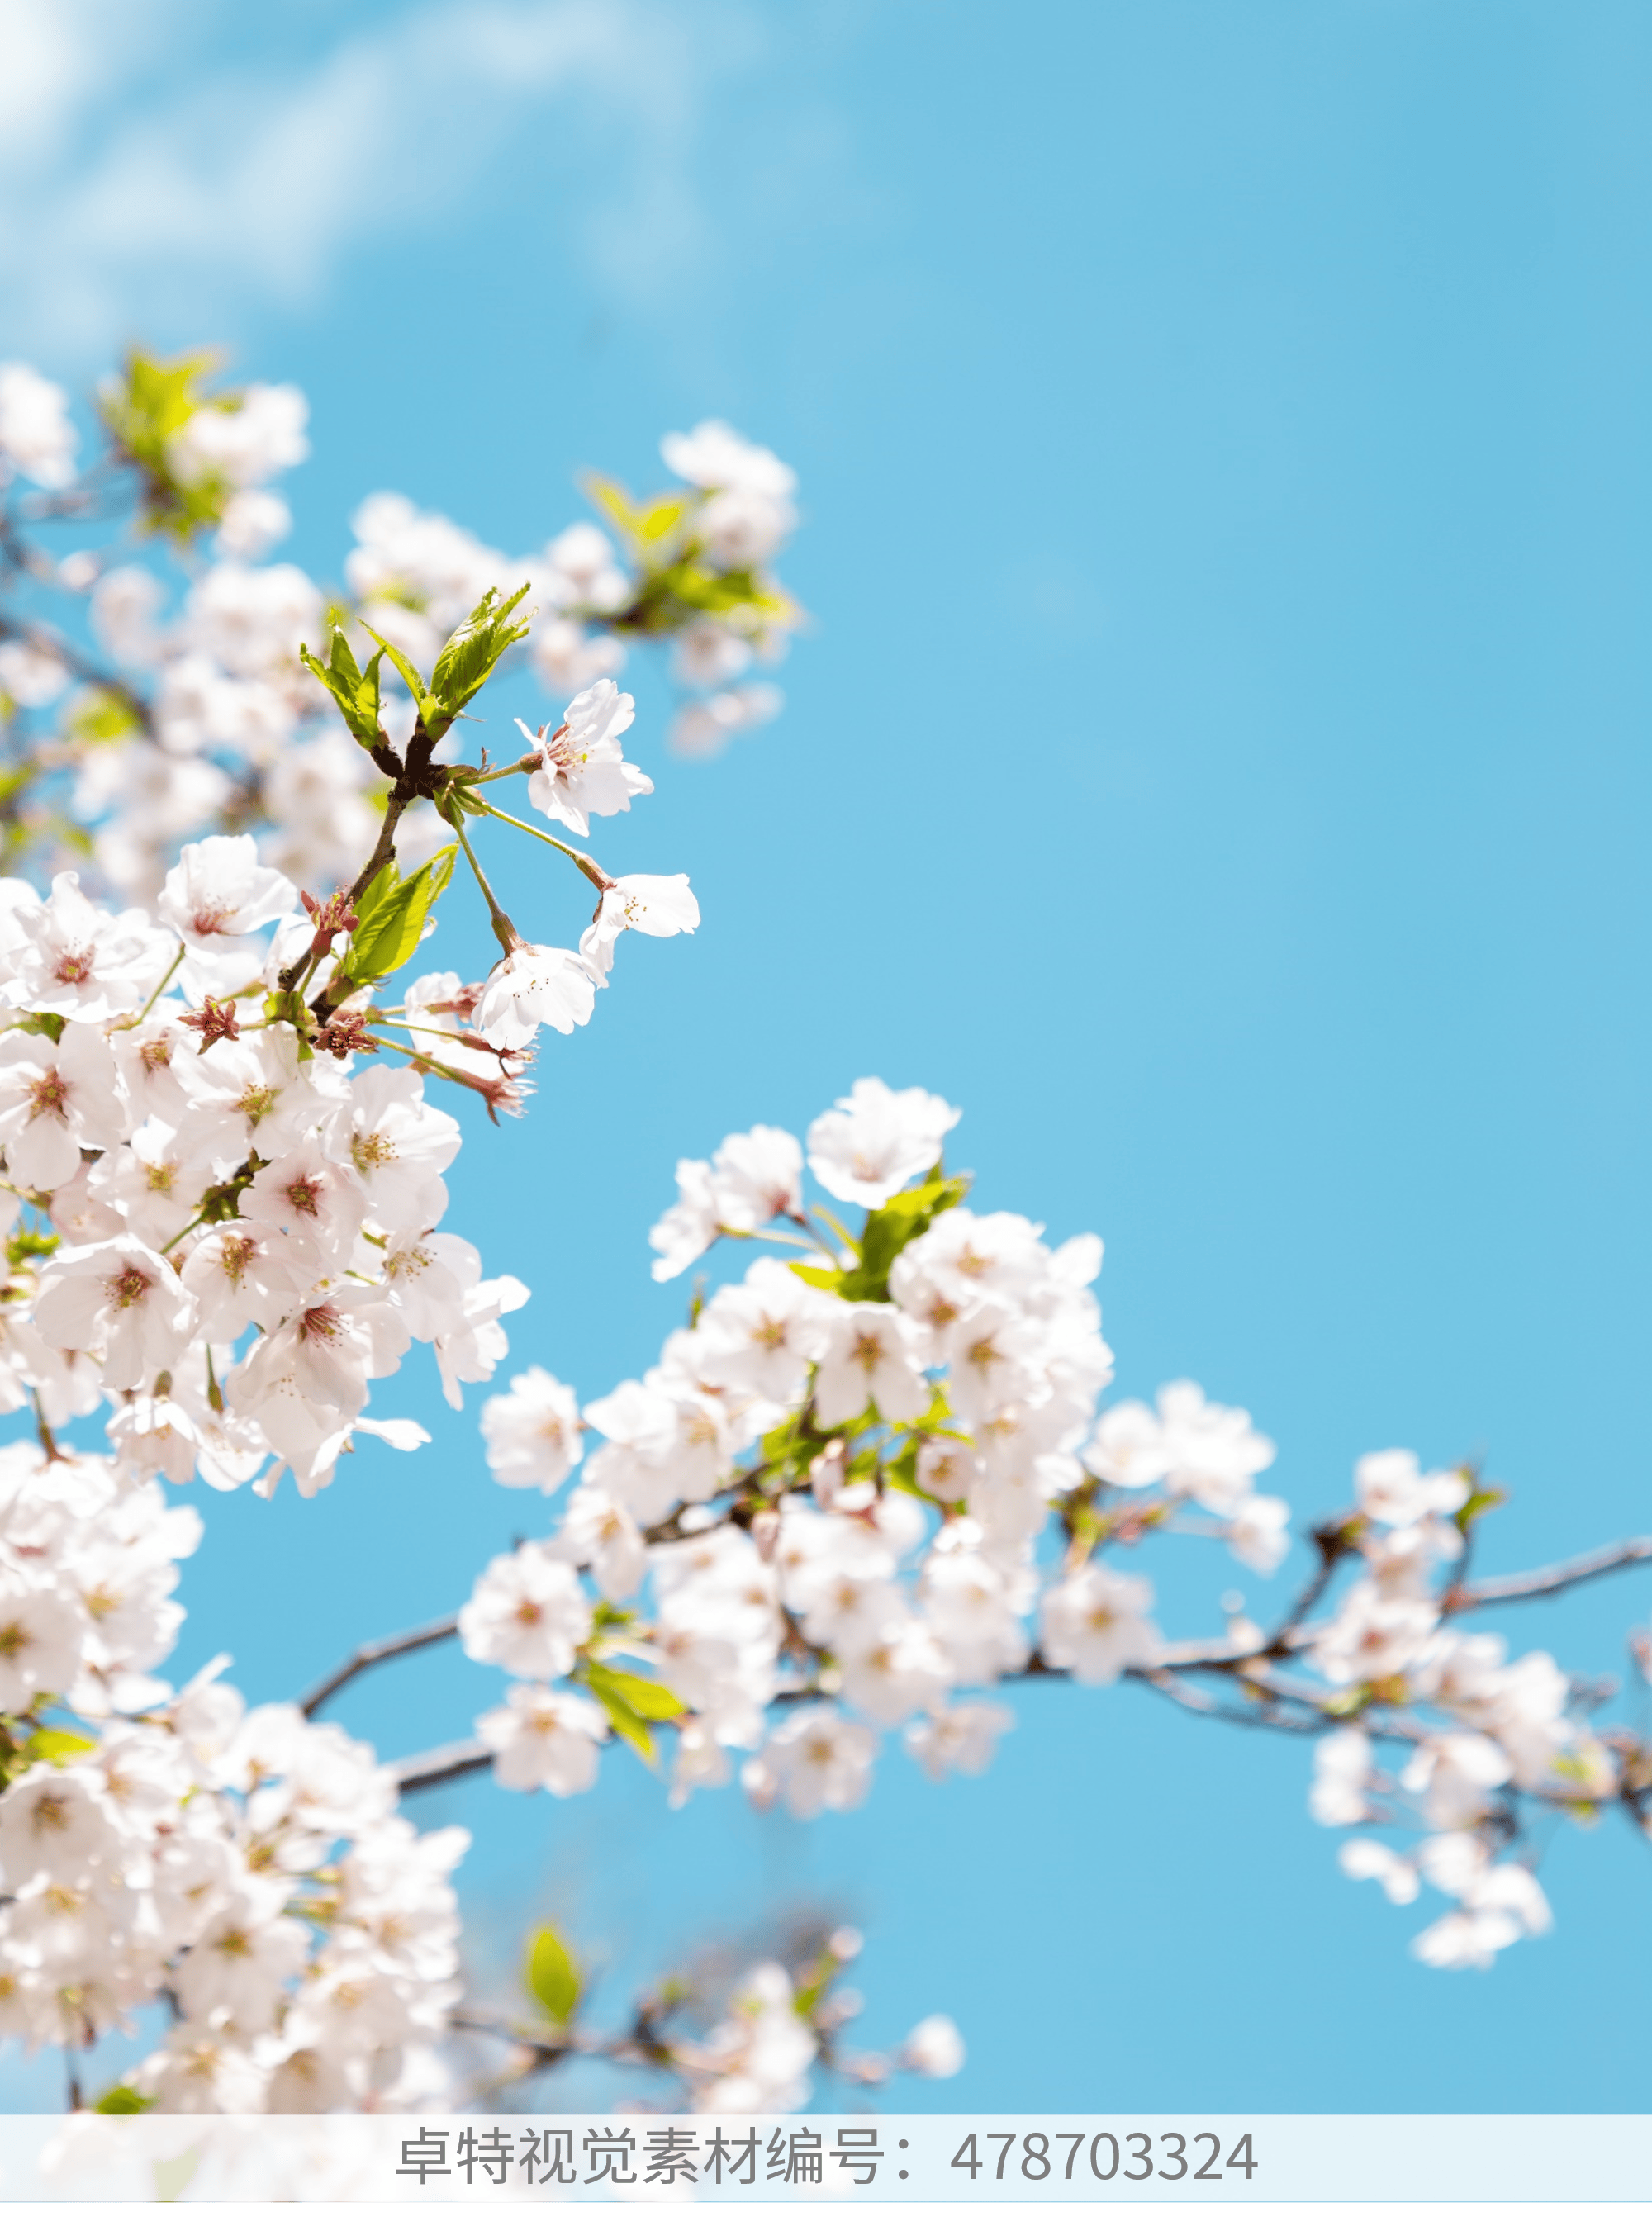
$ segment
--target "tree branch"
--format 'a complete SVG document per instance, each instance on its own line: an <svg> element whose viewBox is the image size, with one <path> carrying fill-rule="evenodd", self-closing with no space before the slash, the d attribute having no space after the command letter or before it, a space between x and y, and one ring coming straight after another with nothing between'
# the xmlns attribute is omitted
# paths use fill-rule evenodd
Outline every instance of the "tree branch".
<svg viewBox="0 0 1652 2231"><path fill-rule="evenodd" d="M489 1766L495 1754L477 1738L467 1738L392 1763L390 1769L402 1794L456 1780Z"/></svg>
<svg viewBox="0 0 1652 2231"><path fill-rule="evenodd" d="M1449 1589L1442 1600L1447 1613L1473 1608L1488 1603L1538 1598L1556 1594L1577 1583L1652 1559L1652 1536L1637 1537L1526 1573L1500 1577Z"/></svg>
<svg viewBox="0 0 1652 2231"><path fill-rule="evenodd" d="M457 1632L457 1615L448 1615L399 1635L362 1645L345 1662L300 1700L300 1708L305 1717L313 1717L320 1708L360 1673L378 1664L449 1638Z"/></svg>

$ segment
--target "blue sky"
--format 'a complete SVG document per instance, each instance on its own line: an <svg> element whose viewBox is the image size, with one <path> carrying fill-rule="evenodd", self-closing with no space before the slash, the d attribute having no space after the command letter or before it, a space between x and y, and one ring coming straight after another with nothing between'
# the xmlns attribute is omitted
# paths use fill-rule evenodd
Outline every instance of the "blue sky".
<svg viewBox="0 0 1652 2231"><path fill-rule="evenodd" d="M647 481L659 431L717 412L798 465L807 520L787 573L818 623L790 662L784 721L704 767L665 760L664 677L638 662L638 746L659 786L609 848L619 867L691 872L706 917L697 939L629 953L591 1031L546 1051L529 1121L467 1148L450 1221L535 1289L512 1344L593 1395L646 1362L681 1301L648 1283L645 1229L670 1195L671 1162L758 1120L799 1128L860 1073L945 1092L980 1201L1106 1236L1103 1304L1124 1393L1184 1372L1252 1411L1281 1448L1272 1484L1306 1517L1344 1502L1356 1456L1397 1442L1438 1463L1475 1455L1515 1491L1487 1560L1515 1567L1648 1525L1641 1396L1648 1323L1646 766L1652 23L1637 6L1500 0L1048 0L561 4L288 6L270 23L205 5L0 7L16 68L0 97L4 348L83 384L124 340L224 342L244 372L302 383L314 411L293 556L336 575L359 496L392 486L515 549L564 524L580 466ZM991 1776L935 1792L892 1755L865 1812L802 1827L703 1796L677 1815L628 1760L574 1804L468 1788L419 1802L478 1831L463 1879L482 1940L501 1963L538 1911L600 1948L614 1984L762 1916L829 1910L865 1927L868 2042L943 2007L970 2038L964 2076L904 2106L1636 2110L1652 1857L1616 1826L1558 1835L1545 1870L1558 1927L1482 1976L1437 1976L1405 1956L1416 1919L1339 1878L1294 1744L1193 1726L1135 1693L1031 1695ZM488 1480L471 1406L417 1459L363 1455L315 1504L211 1497L180 1665L230 1646L250 1696L290 1695L360 1639L452 1607L476 1567L541 1510ZM495 1680L450 1652L365 1681L347 1717L389 1752L463 1733ZM1648 1589L1633 1577L1505 1628L1591 1672L1616 1672ZM579 894L507 856L511 911L567 938ZM1196 1629L1233 1569L1190 1555L1166 1613ZM14 2073L13 2102L56 2095L45 2067ZM483 949L456 895L443 931Z"/></svg>

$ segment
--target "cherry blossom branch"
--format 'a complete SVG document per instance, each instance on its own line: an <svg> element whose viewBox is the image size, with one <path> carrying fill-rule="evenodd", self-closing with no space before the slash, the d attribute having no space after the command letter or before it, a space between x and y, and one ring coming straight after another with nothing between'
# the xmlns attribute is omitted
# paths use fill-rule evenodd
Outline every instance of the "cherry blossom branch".
<svg viewBox="0 0 1652 2231"><path fill-rule="evenodd" d="M522 2060L484 2082L472 2096L476 2104L490 2098L514 2083L522 2082L568 2060L581 2060L602 2062L616 2066L651 2066L680 2073L685 2066L693 2066L690 2056L658 2034L653 2027L653 2008L638 2007L632 2029L608 2039L567 2034L557 2038L535 2037L497 2018L457 2011L448 2018L452 2027L509 2047Z"/></svg>
<svg viewBox="0 0 1652 2231"><path fill-rule="evenodd" d="M1632 1538L1532 1572L1497 1577L1470 1585L1458 1585L1448 1590L1443 1600L1447 1612L1474 1608L1485 1604L1551 1596L1582 1581L1652 1560L1652 1536Z"/></svg>
<svg viewBox="0 0 1652 2231"><path fill-rule="evenodd" d="M322 1706L360 1674L375 1665L450 1638L457 1633L457 1615L448 1615L398 1635L361 1645L333 1672L299 1700L299 1709L307 1718L313 1717Z"/></svg>
<svg viewBox="0 0 1652 2231"><path fill-rule="evenodd" d="M494 1754L491 1748L476 1738L467 1738L391 1763L390 1769L403 1795L458 1779L491 1765Z"/></svg>

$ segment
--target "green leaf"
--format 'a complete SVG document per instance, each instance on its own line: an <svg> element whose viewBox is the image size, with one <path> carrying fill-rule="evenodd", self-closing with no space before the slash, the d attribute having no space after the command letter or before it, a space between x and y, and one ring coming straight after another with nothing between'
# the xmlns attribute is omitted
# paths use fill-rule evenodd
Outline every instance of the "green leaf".
<svg viewBox="0 0 1652 2231"><path fill-rule="evenodd" d="M658 498L635 515L635 530L639 540L651 543L664 540L681 522L689 507L689 499L684 495Z"/></svg>
<svg viewBox="0 0 1652 2231"><path fill-rule="evenodd" d="M584 485L588 496L627 540L633 542L641 540L639 510L621 483L592 473L585 477Z"/></svg>
<svg viewBox="0 0 1652 2231"><path fill-rule="evenodd" d="M165 445L203 404L198 384L216 366L214 352L203 352L169 361L150 359L134 348L128 355L123 377L109 382L100 398L100 411L109 430L133 458L144 466L165 468Z"/></svg>
<svg viewBox="0 0 1652 2231"><path fill-rule="evenodd" d="M148 2111L154 2104L153 2099L142 2094L126 2085L118 2084L104 2093L94 2104L94 2112L106 2114L135 2114Z"/></svg>
<svg viewBox="0 0 1652 2231"><path fill-rule="evenodd" d="M426 718L427 730L437 737L485 684L504 651L530 631L526 623L512 624L509 618L528 592L526 582L514 595L500 602L498 591L489 588L464 624L450 636L437 658L431 679L431 694L438 708L435 719Z"/></svg>
<svg viewBox="0 0 1652 2231"><path fill-rule="evenodd" d="M68 1730L42 1727L31 1735L25 1747L25 1755L33 1762L53 1762L95 1749L95 1740Z"/></svg>
<svg viewBox="0 0 1652 2231"><path fill-rule="evenodd" d="M426 708L434 705L427 686L417 669L394 644L363 621L360 624L379 646L381 653L389 656L412 697L421 718L424 717Z"/></svg>
<svg viewBox="0 0 1652 2231"><path fill-rule="evenodd" d="M547 1924L538 1929L529 1943L524 1976L528 1991L559 2027L566 2027L578 2003L582 1980L573 1957L555 1931Z"/></svg>
<svg viewBox="0 0 1652 2231"><path fill-rule="evenodd" d="M686 559L663 570L658 578L658 592L688 611L724 615L748 610L768 617L779 618L790 610L787 598L763 585L748 568L718 572L696 559Z"/></svg>
<svg viewBox="0 0 1652 2231"><path fill-rule="evenodd" d="M123 374L106 383L100 395L100 411L113 439L144 474L146 525L185 540L198 528L217 525L230 489L220 477L211 474L187 486L177 480L167 455L170 440L197 411L204 407L235 408L238 398L230 393L209 398L200 391L200 383L217 364L213 352L199 352L169 361L148 358L135 349L128 354Z"/></svg>
<svg viewBox="0 0 1652 2231"><path fill-rule="evenodd" d="M592 1664L586 1668L585 1678L591 1693L606 1711L613 1731L651 1766L656 1757L656 1745L647 1721L626 1697L619 1679L600 1665Z"/></svg>
<svg viewBox="0 0 1652 2231"><path fill-rule="evenodd" d="M793 1260L787 1265L804 1283L824 1290L838 1292L845 1274L842 1271Z"/></svg>
<svg viewBox="0 0 1652 2231"><path fill-rule="evenodd" d="M683 1701L662 1685L604 1663L592 1667L593 1672L599 1674L605 1685L611 1685L641 1718L651 1721L670 1721L680 1717L688 1709Z"/></svg>
<svg viewBox="0 0 1652 2231"><path fill-rule="evenodd" d="M1454 1516L1454 1523L1465 1536L1480 1517L1488 1511L1500 1506L1508 1499L1506 1491L1494 1487L1475 1488Z"/></svg>
<svg viewBox="0 0 1652 2231"><path fill-rule="evenodd" d="M49 1258L61 1245L61 1234L23 1230L15 1232L6 1244L6 1258L10 1267L16 1268L27 1262Z"/></svg>
<svg viewBox="0 0 1652 2231"><path fill-rule="evenodd" d="M9 1026L28 1034L47 1035L55 1044L61 1041L65 1018L52 1012L37 1012L22 1016Z"/></svg>
<svg viewBox="0 0 1652 2231"><path fill-rule="evenodd" d="M838 1432L835 1426L831 1433L805 1429L799 1416L794 1413L761 1438L765 1471L771 1474L801 1474Z"/></svg>
<svg viewBox="0 0 1652 2231"><path fill-rule="evenodd" d="M328 664L324 668L305 646L301 646L300 660L329 692L355 740L370 752L379 740L380 715L379 673L384 650L376 650L364 672L359 666L344 631L336 626L333 631Z"/></svg>
<svg viewBox="0 0 1652 2231"><path fill-rule="evenodd" d="M392 862L380 870L358 904L358 925L341 963L341 973L356 985L379 981L402 966L417 949L431 906L448 883L457 856L457 845L440 851L410 877L402 878Z"/></svg>
<svg viewBox="0 0 1652 2231"><path fill-rule="evenodd" d="M968 1175L950 1178L936 1174L920 1186L896 1194L881 1208L869 1212L859 1245L861 1259L858 1267L843 1274L838 1290L848 1302L884 1301L889 1299L888 1276L897 1257L909 1242L921 1234L941 1212L962 1201L970 1187Z"/></svg>
<svg viewBox="0 0 1652 2231"><path fill-rule="evenodd" d="M136 732L140 725L137 712L129 699L113 690L93 685L78 692L69 703L65 732L76 741L91 744L110 742Z"/></svg>

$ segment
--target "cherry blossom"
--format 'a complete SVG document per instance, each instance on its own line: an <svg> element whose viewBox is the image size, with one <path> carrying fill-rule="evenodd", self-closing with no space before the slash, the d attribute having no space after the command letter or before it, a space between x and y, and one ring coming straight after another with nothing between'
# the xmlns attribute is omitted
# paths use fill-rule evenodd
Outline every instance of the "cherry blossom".
<svg viewBox="0 0 1652 2231"><path fill-rule="evenodd" d="M1163 1646L1157 1629L1143 1615L1153 1600L1150 1583L1140 1576L1118 1573L1094 1560L1046 1592L1041 1607L1041 1649L1047 1663L1072 1670L1075 1679L1085 1684L1110 1684L1127 1669L1155 1663Z"/></svg>
<svg viewBox="0 0 1652 2231"><path fill-rule="evenodd" d="M13 1186L50 1193L81 1170L82 1148L118 1145L126 1130L116 1068L103 1037L87 1026L66 1021L57 1036L13 1033L0 1040L0 1142Z"/></svg>
<svg viewBox="0 0 1652 2231"><path fill-rule="evenodd" d="M113 1239L59 1251L41 1284L33 1314L36 1329L55 1346L97 1353L105 1386L127 1387L175 1362L186 1344L191 1311L189 1297L176 1271L164 1256L139 1242Z"/></svg>
<svg viewBox="0 0 1652 2231"><path fill-rule="evenodd" d="M659 939L695 931L700 924L700 910L685 876L631 875L620 877L604 890L595 921L580 936L580 952L598 985L606 986L618 936L627 928Z"/></svg>
<svg viewBox="0 0 1652 2231"><path fill-rule="evenodd" d="M530 1045L541 1023L565 1035L590 1020L598 981L581 954L522 942L490 972L474 1009L474 1027L482 1038L511 1050Z"/></svg>
<svg viewBox="0 0 1652 2231"><path fill-rule="evenodd" d="M483 1406L482 1423L489 1466L496 1480L508 1486L537 1486L547 1495L560 1486L580 1459L582 1451L579 1406L574 1393L540 1366L512 1377L508 1393L492 1397Z"/></svg>
<svg viewBox="0 0 1652 2231"><path fill-rule="evenodd" d="M592 1605L580 1587L575 1568L548 1546L529 1542L510 1555L496 1557L485 1569L459 1618L459 1633L468 1656L522 1675L550 1678L571 1672L577 1651L590 1638L593 1624Z"/></svg>
<svg viewBox="0 0 1652 2231"><path fill-rule="evenodd" d="M246 941L252 932L293 911L298 896L291 883L276 870L259 865L256 839L244 836L214 836L184 846L178 863L164 881L156 908L156 915L195 952L212 958L228 954L240 962L249 957Z"/></svg>
<svg viewBox="0 0 1652 2231"><path fill-rule="evenodd" d="M76 437L69 414L68 392L24 364L14 361L0 364L0 477L9 478L13 469L46 488L61 488L74 479Z"/></svg>
<svg viewBox="0 0 1652 2231"><path fill-rule="evenodd" d="M568 1691L556 1691L540 1685L523 1684L511 1687L502 1705L480 1717L477 1731L492 1753L496 1775L505 1787L516 1789L544 1788L559 1796L570 1796L591 1787L597 1775L599 1748L610 1730L605 1715L591 1699Z"/></svg>
<svg viewBox="0 0 1652 2231"><path fill-rule="evenodd" d="M911 1179L930 1167L939 1158L943 1138L959 1119L960 1111L921 1088L895 1092L877 1078L861 1078L850 1094L811 1125L807 1141L810 1166L821 1184L838 1199L872 1208L879 1207Z"/></svg>
<svg viewBox="0 0 1652 2231"><path fill-rule="evenodd" d="M554 731L548 724L536 734L518 719L516 724L539 760L527 787L530 801L548 818L582 837L588 834L590 815L606 816L629 811L632 798L651 794L654 784L640 769L623 759L619 740L634 719L634 701L610 679L601 678L580 691L567 707Z"/></svg>

